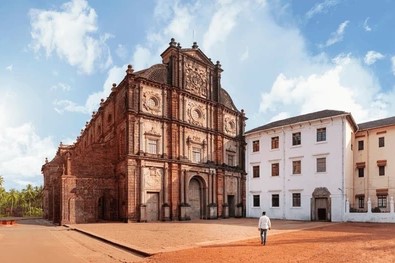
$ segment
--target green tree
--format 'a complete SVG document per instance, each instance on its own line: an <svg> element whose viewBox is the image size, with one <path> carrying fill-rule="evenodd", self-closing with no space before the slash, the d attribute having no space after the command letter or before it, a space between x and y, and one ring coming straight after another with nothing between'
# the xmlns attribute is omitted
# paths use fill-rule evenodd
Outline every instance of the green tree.
<svg viewBox="0 0 395 263"><path fill-rule="evenodd" d="M3 186L4 182L4 178L0 175L0 216L4 215L5 213L5 205L7 201L7 193L4 188Z"/></svg>
<svg viewBox="0 0 395 263"><path fill-rule="evenodd" d="M14 208L17 204L19 199L19 194L17 190L13 189L11 189L8 194L8 201L10 205L10 214L11 216L14 215Z"/></svg>
<svg viewBox="0 0 395 263"><path fill-rule="evenodd" d="M26 214L26 209L24 209L24 214L31 215L32 215L32 202L34 201L35 197L35 193L32 185L30 184L28 184L25 189L23 189L21 194L20 197L20 202L23 207L27 204L27 212Z"/></svg>

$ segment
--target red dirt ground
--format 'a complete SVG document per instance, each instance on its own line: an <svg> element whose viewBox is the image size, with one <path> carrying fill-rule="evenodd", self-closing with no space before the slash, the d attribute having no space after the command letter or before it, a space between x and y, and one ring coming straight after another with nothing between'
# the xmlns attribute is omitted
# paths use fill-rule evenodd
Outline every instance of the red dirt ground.
<svg viewBox="0 0 395 263"><path fill-rule="evenodd" d="M261 246L257 229L257 239L255 239L222 245L215 245L158 254L144 260L141 262L152 263L173 262L171 263L197 262L212 263L217 262L235 262L239 263L246 262L334 262L338 263L345 262L395 262L395 224L346 223L342 223L333 225L295 232L285 233L269 236L266 246Z"/></svg>

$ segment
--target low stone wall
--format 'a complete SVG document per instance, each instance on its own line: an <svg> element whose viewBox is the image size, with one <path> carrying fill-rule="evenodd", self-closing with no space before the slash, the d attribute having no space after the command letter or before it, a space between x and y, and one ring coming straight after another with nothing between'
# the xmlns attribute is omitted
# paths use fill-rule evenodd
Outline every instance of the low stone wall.
<svg viewBox="0 0 395 263"><path fill-rule="evenodd" d="M392 196L390 202L390 212L373 213L372 210L370 198L369 198L367 203L368 207L367 212L350 212L350 205L348 199L346 202L346 207L345 220L343 221L352 222L362 222L383 223L395 223L394 201Z"/></svg>

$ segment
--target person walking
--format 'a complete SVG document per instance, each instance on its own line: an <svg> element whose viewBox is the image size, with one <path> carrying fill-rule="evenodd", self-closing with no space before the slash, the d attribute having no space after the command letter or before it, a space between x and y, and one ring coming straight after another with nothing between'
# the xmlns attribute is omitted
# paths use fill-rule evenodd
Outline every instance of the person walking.
<svg viewBox="0 0 395 263"><path fill-rule="evenodd" d="M260 232L261 244L265 245L266 243L267 231L271 229L271 222L269 217L267 215L266 217L266 212L262 212L262 216L259 218L258 229Z"/></svg>

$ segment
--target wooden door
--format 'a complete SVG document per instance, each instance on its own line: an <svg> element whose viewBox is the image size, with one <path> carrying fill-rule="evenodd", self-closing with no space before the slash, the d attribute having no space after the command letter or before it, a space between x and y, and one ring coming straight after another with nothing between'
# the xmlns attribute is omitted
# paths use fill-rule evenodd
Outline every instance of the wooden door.
<svg viewBox="0 0 395 263"><path fill-rule="evenodd" d="M147 215L147 221L158 221L159 219L159 193L155 192L148 192L147 195L147 205L146 209Z"/></svg>
<svg viewBox="0 0 395 263"><path fill-rule="evenodd" d="M201 217L201 193L199 181L195 179L191 179L190 184L189 182L188 199L190 207L190 215L191 219L200 219Z"/></svg>

